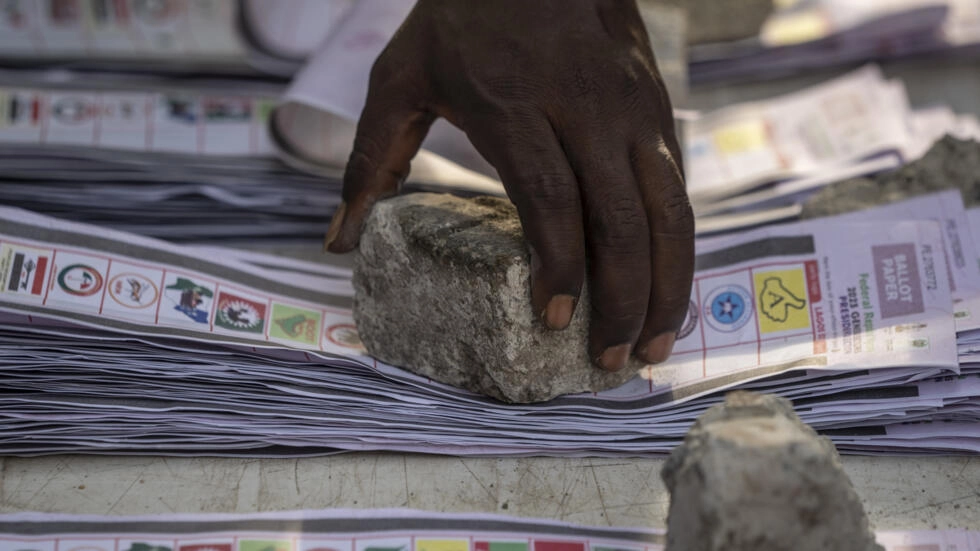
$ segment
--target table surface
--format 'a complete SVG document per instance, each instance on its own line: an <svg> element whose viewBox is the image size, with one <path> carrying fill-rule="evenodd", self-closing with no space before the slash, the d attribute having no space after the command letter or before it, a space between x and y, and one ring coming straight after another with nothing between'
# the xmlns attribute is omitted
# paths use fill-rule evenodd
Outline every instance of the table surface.
<svg viewBox="0 0 980 551"><path fill-rule="evenodd" d="M311 508L368 508L401 507L446 512L480 512L549 518L592 525L664 527L669 499L659 475L664 459L564 459L544 458L492 459L369 453L360 453L316 458L272 459L63 456L0 459L0 512L32 511L124 515L181 512L251 512ZM865 502L873 526L879 529L909 529L980 528L980 457L909 458L844 456L842 463Z"/></svg>

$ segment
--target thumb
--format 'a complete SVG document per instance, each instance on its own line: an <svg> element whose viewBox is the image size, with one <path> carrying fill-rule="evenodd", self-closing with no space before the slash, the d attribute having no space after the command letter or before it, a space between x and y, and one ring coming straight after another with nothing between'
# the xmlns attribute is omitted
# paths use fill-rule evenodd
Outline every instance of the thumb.
<svg viewBox="0 0 980 551"><path fill-rule="evenodd" d="M325 239L325 250L336 253L349 252L357 246L364 221L377 201L396 194L409 173L411 160L415 156L435 119L435 115L419 107L423 102L412 100L404 88L379 79L377 67L372 72L366 103L358 123L352 152L345 169L342 195L343 201L334 216Z"/></svg>

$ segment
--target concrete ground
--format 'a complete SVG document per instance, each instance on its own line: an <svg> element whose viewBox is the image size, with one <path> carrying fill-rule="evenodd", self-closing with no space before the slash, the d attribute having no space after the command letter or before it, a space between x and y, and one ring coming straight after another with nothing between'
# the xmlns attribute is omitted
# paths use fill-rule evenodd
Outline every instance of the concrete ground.
<svg viewBox="0 0 980 551"><path fill-rule="evenodd" d="M374 453L299 459L244 459L65 456L27 459L13 458L0 459L0 512L33 511L122 515L180 512L250 512L314 508L368 508L401 507L444 512L477 512L548 518L592 525L664 527L669 497L659 477L663 459L469 459ZM962 528L980 529L980 457L902 458L844 457L844 465L866 505L873 526L879 529L929 529Z"/></svg>

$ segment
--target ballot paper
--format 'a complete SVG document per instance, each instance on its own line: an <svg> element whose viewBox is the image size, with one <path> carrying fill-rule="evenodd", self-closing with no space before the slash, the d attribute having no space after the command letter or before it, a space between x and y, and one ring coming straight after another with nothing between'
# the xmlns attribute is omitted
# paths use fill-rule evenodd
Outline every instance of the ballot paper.
<svg viewBox="0 0 980 551"><path fill-rule="evenodd" d="M868 209L822 219L821 224L833 225L881 220L906 220L910 219L931 220L939 222L943 234L942 239L954 302L957 331L971 331L980 329L980 268L978 264L977 250L960 191L954 189Z"/></svg>
<svg viewBox="0 0 980 551"><path fill-rule="evenodd" d="M0 515L0 551L15 551L28 548L37 550L138 551L309 551L329 549L335 551L662 551L666 545L666 533L663 529L598 527L539 518L526 518L480 513L459 514L403 509L333 509L244 514L190 514L110 516L25 513ZM924 531L878 531L875 539L888 551L935 550L980 551L980 532L951 529Z"/></svg>
<svg viewBox="0 0 980 551"><path fill-rule="evenodd" d="M925 221L825 226L811 223L762 230L715 242L699 253L690 310L670 361L644 373L651 386L641 382L638 394L670 392L677 400L692 388L701 393L800 366L848 369L909 365L956 369L957 355L950 284L939 223ZM67 230L71 226L3 208L2 244L0 309L148 335L180 335L191 339L268 347L278 345L366 360L334 333L356 333L350 314L351 286L347 280L321 285L290 286L288 280L273 281L248 266L213 262L181 253L179 248L146 242L137 255L134 240L108 239L89 228L84 238ZM859 241L847 239L857 231L865 237Z"/></svg>
<svg viewBox="0 0 980 551"><path fill-rule="evenodd" d="M331 215L340 201L342 167L317 167L315 174L297 171L282 164L270 134L269 115L276 102L277 88L263 87L234 90L225 85L208 89L192 89L169 86L160 81L144 80L144 87L156 82L163 90L117 89L114 82L95 82L92 90L73 87L0 87L0 160L5 168L0 176L0 202L68 218L172 240L273 240L281 238L323 238ZM431 155L421 159L404 189L441 189L464 193L504 193L498 183Z"/></svg>
<svg viewBox="0 0 980 551"><path fill-rule="evenodd" d="M351 151L355 126L366 97L370 70L374 61L414 5L414 0L286 0L282 2L195 0L96 2L45 2L41 0L12 0L0 14L0 63L13 61L32 67L46 60L72 63L68 66L126 68L126 63L141 70L208 70L217 74L247 67L296 79L274 96L255 97L252 83L241 81L242 90L219 93L185 91L181 94L124 93L120 90L78 87L55 94L47 102L37 90L18 90L7 115L17 120L0 121L0 127L15 124L20 130L5 132L0 141L35 142L56 159L61 146L136 151L273 156L306 173L335 178L341 174ZM410 181L423 185L437 185L462 193L505 194L495 172L460 131L443 120L434 124L422 149L412 161ZM640 13L652 26L670 30L650 35L675 102L684 98L686 73L682 11L675 7L648 5ZM85 73L84 82L100 79Z"/></svg>
<svg viewBox="0 0 980 551"><path fill-rule="evenodd" d="M0 202L71 219L165 239L181 241L319 239L340 199L342 173L366 90L368 59L377 53L401 16L387 2L376 6L386 17L369 18L371 3L366 3L337 30L335 39L347 45L350 37L367 34L377 39L362 46L363 68L341 47L331 48L329 40L289 87L232 80L212 81L196 85L146 75L131 82L99 75L0 72ZM800 201L820 187L840 180L893 169L918 156L946 132L962 137L980 137L980 123L944 108L912 112L903 86L883 78L877 68L869 66L840 79L768 102L736 105L697 115L685 125L688 188L696 214L696 232L705 235L793 219L800 214ZM445 124L438 124L412 166L405 190L441 190L461 194L505 195L493 169L474 151L464 135ZM679 55L672 48L660 48L669 55Z"/></svg>
<svg viewBox="0 0 980 551"><path fill-rule="evenodd" d="M269 116L280 89L267 87L231 89L226 85L205 89L174 86L166 81L144 79L143 86L159 88L152 92L140 88L118 89L116 82L102 83L95 79L86 90L74 82L56 87L0 87L0 162L5 167L0 177L0 203L171 240L213 241L220 239L247 241L289 239L321 239L340 200L342 165L316 167L314 172L298 171L284 165L270 135ZM503 195L501 184L431 154L420 157L404 189L443 189L462 194L479 192Z"/></svg>
<svg viewBox="0 0 980 551"><path fill-rule="evenodd" d="M879 59L889 59L922 54L948 55L960 52L973 53L980 42L980 6L973 0L879 0L872 2L853 2L846 0L787 0L762 25L758 36L727 43L703 44L691 47L691 81L700 82L747 78L762 78L798 73L811 69L839 66Z"/></svg>
<svg viewBox="0 0 980 551"><path fill-rule="evenodd" d="M904 82L883 79L877 67L869 66L833 81L763 103L735 105L701 115L688 125L688 182L695 211L697 232L702 235L731 231L794 218L800 213L802 202L823 186L846 180L885 172L920 158L940 139L947 135L963 140L980 139L980 124L975 116L956 113L946 106L911 110ZM863 152L851 159L826 153L833 149L821 144L825 140L839 148L852 143L851 152ZM786 117L784 110L795 110L793 117ZM854 110L848 114L842 105L850 105ZM871 103L876 95L881 99L875 105Z"/></svg>
<svg viewBox="0 0 980 551"><path fill-rule="evenodd" d="M4 147L15 146L42 148L74 147L126 151L201 155L270 156L273 152L267 129L268 115L275 103L275 97L259 95L237 95L227 92L210 94L176 90L160 92L121 92L69 89L58 90L0 87L0 143Z"/></svg>
<svg viewBox="0 0 980 551"><path fill-rule="evenodd" d="M250 0L235 2L216 0L123 0L119 1L7 0L0 12L0 63L66 63L86 67L188 72L204 70L221 73L241 73L258 72L284 76L291 75L324 38L332 33L354 7L354 0L284 0L273 2Z"/></svg>
<svg viewBox="0 0 980 551"><path fill-rule="evenodd" d="M729 377L745 377L739 373L766 372L772 366L801 365L843 368L907 365L955 368L956 361L952 305L942 237L937 223L828 224L814 222L763 229L713 241L699 250L690 309L686 325L679 333L671 360L647 371L652 382L678 387L680 380L692 384Z"/></svg>
<svg viewBox="0 0 980 551"><path fill-rule="evenodd" d="M869 66L809 89L764 101L734 105L703 114L686 125L684 131L688 192L695 206L745 192L767 183L812 175L818 171L831 171L884 155L896 155L900 158L910 139L905 119L907 99L884 79L877 66Z"/></svg>
<svg viewBox="0 0 980 551"><path fill-rule="evenodd" d="M541 404L509 405L422 378L371 359L362 348L351 315L350 269L219 248L180 246L6 208L0 211L0 364L0 453L27 455L64 452L292 456L351 450L386 450L465 455L617 456L665 453L680 441L692 420L730 388L756 389L792 397L803 419L833 437L842 451L936 453L980 451L974 428L980 413L980 370L957 360L972 355L969 343L958 351L941 225L931 220L832 225L798 224L710 240L699 246L697 280L690 310L671 359L615 390L563 397ZM910 438L904 423L942 421L943 432L923 431Z"/></svg>
<svg viewBox="0 0 980 551"><path fill-rule="evenodd" d="M353 142L353 128L366 94L369 68L414 3L406 0L288 0L283 2L191 0L100 2L44 2L40 0L13 0L0 15L0 63L21 63L33 68L47 59L84 67L153 69L165 73L167 69L239 75L243 66L289 77L311 59L285 96L256 94L252 82L241 81L239 90L230 90L226 84L219 93L184 88L172 93L118 90L106 85L49 91L11 88L0 92L0 146L32 144L40 148L29 151L53 160L43 166L67 168L58 158L68 146L75 157L89 158L91 148L113 151L275 157L316 175L337 178L342 172ZM488 166L458 130L443 124L450 137L441 141L456 149L463 143L468 154L461 162L425 149L413 160L411 181L429 185L443 185L461 192L503 194L503 189ZM296 115L289 106L294 99L309 93L320 103L312 113ZM266 121L278 102L285 111L271 128ZM142 157L142 163L166 164L166 158ZM317 160L311 163L292 151L300 143L303 155ZM176 83L158 79L157 85L173 89ZM194 177L170 174L171 181ZM82 82L99 81L86 73Z"/></svg>

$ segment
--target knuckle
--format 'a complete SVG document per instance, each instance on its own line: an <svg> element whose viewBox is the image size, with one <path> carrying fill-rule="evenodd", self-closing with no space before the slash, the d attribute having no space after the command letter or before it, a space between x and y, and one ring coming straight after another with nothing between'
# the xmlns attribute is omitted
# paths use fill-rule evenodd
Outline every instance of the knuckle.
<svg viewBox="0 0 980 551"><path fill-rule="evenodd" d="M595 242L618 253L631 253L642 247L647 243L648 223L646 216L638 202L626 196L614 195L602 198L595 206L589 220L589 231Z"/></svg>
<svg viewBox="0 0 980 551"><path fill-rule="evenodd" d="M572 66L567 66L560 71L557 85L557 97L562 108L573 108L586 114L600 111L600 106L604 98L603 87L604 76L595 71L589 70L595 66L587 63L583 63Z"/></svg>
<svg viewBox="0 0 980 551"><path fill-rule="evenodd" d="M378 159L380 159L383 152L383 147L381 143L369 133L365 132L359 132L355 138L352 151L349 160L348 165L363 170L374 169L378 169Z"/></svg>
<svg viewBox="0 0 980 551"><path fill-rule="evenodd" d="M425 74L418 64L400 59L385 49L373 63L369 74L368 89L368 100L384 100L390 103L423 103L429 91Z"/></svg>
<svg viewBox="0 0 980 551"><path fill-rule="evenodd" d="M344 184L345 200L349 200L353 197L347 197L346 194L359 194L366 186L376 172L376 164L372 162L370 158L359 151L355 150L351 154L345 169L344 178Z"/></svg>
<svg viewBox="0 0 980 551"><path fill-rule="evenodd" d="M642 322L647 310L646 298L636 294L618 295L605 300L603 305L594 308L593 316L601 321L601 325L614 329L614 333L620 333L637 328Z"/></svg>
<svg viewBox="0 0 980 551"><path fill-rule="evenodd" d="M694 213L687 194L681 189L665 194L657 210L657 215L653 221L654 229L657 233L677 235L685 237L689 236L693 237L695 229Z"/></svg>
<svg viewBox="0 0 980 551"><path fill-rule="evenodd" d="M406 165L402 167L389 167L383 166L379 163L380 145L372 138L359 136L355 141L355 146L350 155L344 173L344 183L345 199L349 201L353 197L346 197L347 192L354 196L378 187L375 191L389 192L397 189L408 176L410 167Z"/></svg>
<svg viewBox="0 0 980 551"><path fill-rule="evenodd" d="M483 96L497 101L526 103L535 100L543 95L542 86L535 80L523 75L506 74L502 75L492 75L482 79L474 79L474 83L482 82Z"/></svg>
<svg viewBox="0 0 980 551"><path fill-rule="evenodd" d="M584 279L585 267L584 253L577 253L559 248L545 248L538 249L542 271L548 273L548 279L550 280L552 289L562 289L575 290L577 295L581 288Z"/></svg>
<svg viewBox="0 0 980 551"><path fill-rule="evenodd" d="M505 129L510 132L516 132L522 143L534 143L528 139L531 131L542 118L541 112L535 108L531 102L488 95L482 95L478 101L473 102L473 108L479 111L481 116L480 121L487 127L493 126Z"/></svg>
<svg viewBox="0 0 980 551"><path fill-rule="evenodd" d="M651 112L659 107L659 100L656 95L649 92L650 88L641 74L633 67L628 66L618 73L615 80L618 84L618 96L617 101L623 114L631 120L638 114Z"/></svg>
<svg viewBox="0 0 980 551"><path fill-rule="evenodd" d="M376 59L372 65L369 75L369 80L370 86L378 86L388 82L393 79L394 74L394 65L389 61L390 57L386 52L382 52Z"/></svg>
<svg viewBox="0 0 980 551"><path fill-rule="evenodd" d="M576 193L577 191L567 177L558 170L545 170L524 176L524 181L529 188L527 194L533 209L540 212L565 212L577 208L578 203Z"/></svg>
<svg viewBox="0 0 980 551"><path fill-rule="evenodd" d="M677 176L683 184L686 180L684 166L682 149L677 139L672 116L663 125L662 138L668 153L668 160L676 171Z"/></svg>
<svg viewBox="0 0 980 551"><path fill-rule="evenodd" d="M683 293L684 289L671 289L671 292L656 297L658 310L672 321L683 322L683 318L686 314L689 305L690 297L690 292ZM680 320L675 319L680 316Z"/></svg>

